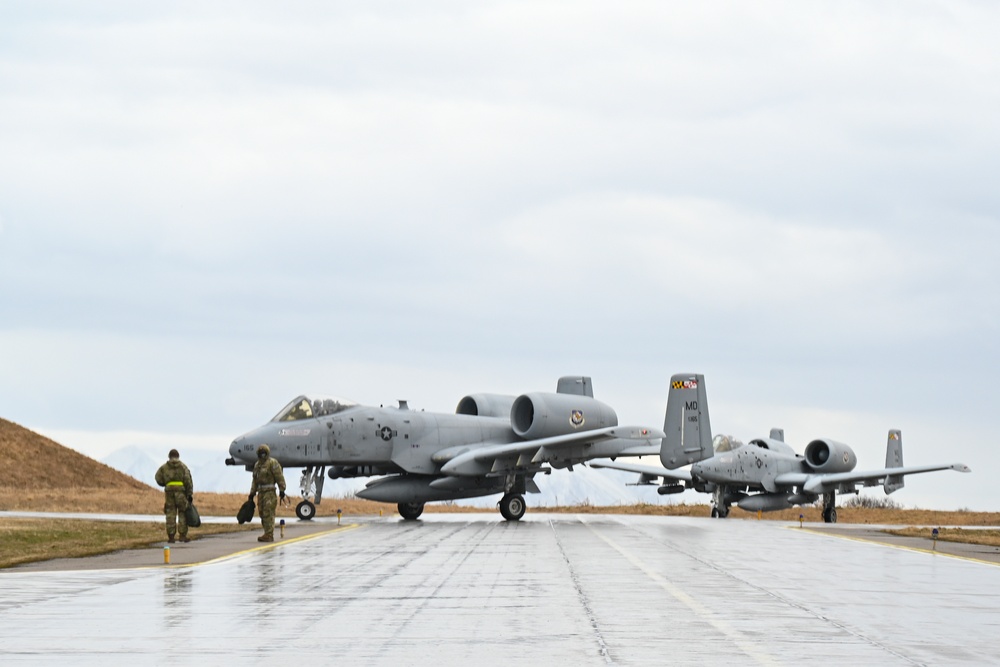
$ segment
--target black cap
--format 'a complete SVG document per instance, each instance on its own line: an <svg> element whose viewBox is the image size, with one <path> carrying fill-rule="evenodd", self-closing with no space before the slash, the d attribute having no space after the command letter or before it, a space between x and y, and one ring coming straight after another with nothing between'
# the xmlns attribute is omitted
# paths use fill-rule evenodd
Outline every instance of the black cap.
<svg viewBox="0 0 1000 667"><path fill-rule="evenodd" d="M168 455L169 459L179 459L179 452L175 449L171 449Z"/></svg>

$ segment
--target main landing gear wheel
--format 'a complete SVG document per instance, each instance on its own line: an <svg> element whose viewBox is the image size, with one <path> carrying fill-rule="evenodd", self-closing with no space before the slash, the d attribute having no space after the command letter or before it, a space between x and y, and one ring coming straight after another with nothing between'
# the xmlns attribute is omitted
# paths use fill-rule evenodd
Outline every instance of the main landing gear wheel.
<svg viewBox="0 0 1000 667"><path fill-rule="evenodd" d="M718 518L722 519L727 517L729 513L729 508L721 509L713 507L711 511L711 518Z"/></svg>
<svg viewBox="0 0 1000 667"><path fill-rule="evenodd" d="M422 513L424 509L424 503L418 503L399 503L397 506L398 511L404 520L416 520Z"/></svg>
<svg viewBox="0 0 1000 667"><path fill-rule="evenodd" d="M837 523L837 511L835 507L831 507L829 508L824 508L823 513L823 518L824 522L829 523Z"/></svg>
<svg viewBox="0 0 1000 667"><path fill-rule="evenodd" d="M297 517L301 520L310 520L314 518L316 514L315 504L307 500L304 500L297 504L295 510Z"/></svg>
<svg viewBox="0 0 1000 667"><path fill-rule="evenodd" d="M499 502L499 510L504 519L508 521L517 521L522 518L526 510L526 506L523 496L516 494L505 494Z"/></svg>

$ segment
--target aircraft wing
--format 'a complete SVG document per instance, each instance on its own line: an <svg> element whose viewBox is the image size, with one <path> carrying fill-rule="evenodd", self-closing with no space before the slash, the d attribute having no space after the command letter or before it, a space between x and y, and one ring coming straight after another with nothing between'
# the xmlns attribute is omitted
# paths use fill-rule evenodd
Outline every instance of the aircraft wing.
<svg viewBox="0 0 1000 667"><path fill-rule="evenodd" d="M567 458L573 449L616 439L642 441L613 452L595 452L595 456L622 455L637 456L659 451L659 445L652 442L665 436L661 430L638 426L615 426L576 433L511 443L489 445L462 451L442 465L441 472L449 475L474 476L500 472ZM583 453L570 458L582 459L589 458Z"/></svg>
<svg viewBox="0 0 1000 667"><path fill-rule="evenodd" d="M660 466L655 466L639 464L623 463L612 462L607 460L597 460L589 463L588 465L593 468L605 468L637 473L641 475L640 483L644 483L651 480L656 477L661 477L668 480L691 482L692 478L690 471L686 470L670 470Z"/></svg>
<svg viewBox="0 0 1000 667"><path fill-rule="evenodd" d="M822 493L836 489L840 484L862 483L866 486L875 486L883 483L888 476L899 477L906 475L943 470L954 470L960 472L972 472L967 465L959 463L921 466L907 466L865 471L855 471L840 473L817 474L803 473L784 473L776 476L773 483L778 486L801 486L804 491L810 493Z"/></svg>
<svg viewBox="0 0 1000 667"><path fill-rule="evenodd" d="M659 456L661 447L659 444L641 444L623 448L616 456L638 457L647 456Z"/></svg>

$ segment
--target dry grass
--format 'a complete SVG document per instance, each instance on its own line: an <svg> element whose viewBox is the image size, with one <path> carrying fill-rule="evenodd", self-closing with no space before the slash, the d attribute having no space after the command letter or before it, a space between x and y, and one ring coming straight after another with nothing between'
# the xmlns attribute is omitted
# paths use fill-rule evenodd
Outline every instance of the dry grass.
<svg viewBox="0 0 1000 667"><path fill-rule="evenodd" d="M24 563L61 558L71 558L104 554L126 549L142 548L164 541L166 537L164 522L129 522L58 519L25 519L0 517L0 569ZM204 535L252 530L251 525L234 524L203 524L200 528L190 530L189 536L195 539Z"/></svg>
<svg viewBox="0 0 1000 667"><path fill-rule="evenodd" d="M1000 547L1000 530L987 530L977 529L973 530L958 528L939 528L938 539L942 541ZM933 539L932 528L925 528L909 527L904 529L884 531L890 534L908 537L921 537Z"/></svg>
<svg viewBox="0 0 1000 667"><path fill-rule="evenodd" d="M161 514L163 505L163 492L152 488L112 490L71 487L60 489L26 491L0 488L0 510L92 513ZM984 526L1000 526L1000 512L943 511L914 509L838 508L838 522L854 524ZM533 507L529 511L535 512L709 517L711 508L706 504L684 504L662 505L637 503L628 505L598 506L589 504L561 507ZM344 516L367 516L396 513L395 505L352 498L334 497L325 499L317 508L317 516L336 516L337 509L341 509ZM195 503L202 516L234 516L247 497L243 494L200 493L195 495ZM821 508L810 506L761 514L761 520L797 521L801 513L805 522L822 522ZM450 503L428 503L426 513L450 513L493 512L492 508L471 507ZM757 520L757 514L733 507L728 520ZM278 518L295 518L294 508L299 499L290 497L288 507L278 507Z"/></svg>
<svg viewBox="0 0 1000 667"><path fill-rule="evenodd" d="M943 511L935 510L911 509L849 508L837 507L838 523L863 524L909 525L950 525L991 526L1000 525L1000 512ZM805 522L822 522L822 510L818 507L809 506L774 512L763 513L762 519L774 520L797 521L801 513ZM729 518L747 518L756 519L757 514L733 508Z"/></svg>
<svg viewBox="0 0 1000 667"><path fill-rule="evenodd" d="M164 492L147 487L143 490L69 488L33 491L26 491L0 488L0 511L78 512L86 513L145 514L157 515L163 512ZM235 517L240 507L247 499L245 494L196 493L194 497L195 505L202 516L230 516ZM317 508L317 516L335 516L338 508L346 515L377 515L379 510L395 512L395 506L352 498L327 498ZM279 507L276 516L281 517L295 517L294 508L299 499L289 498L289 507Z"/></svg>

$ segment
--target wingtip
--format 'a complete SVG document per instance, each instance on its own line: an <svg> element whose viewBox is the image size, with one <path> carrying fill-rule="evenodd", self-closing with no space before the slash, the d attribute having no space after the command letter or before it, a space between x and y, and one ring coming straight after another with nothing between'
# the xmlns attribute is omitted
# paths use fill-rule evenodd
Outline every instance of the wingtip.
<svg viewBox="0 0 1000 667"><path fill-rule="evenodd" d="M960 463L956 463L951 466L952 469L960 472L967 473L971 472L971 468L964 464Z"/></svg>

